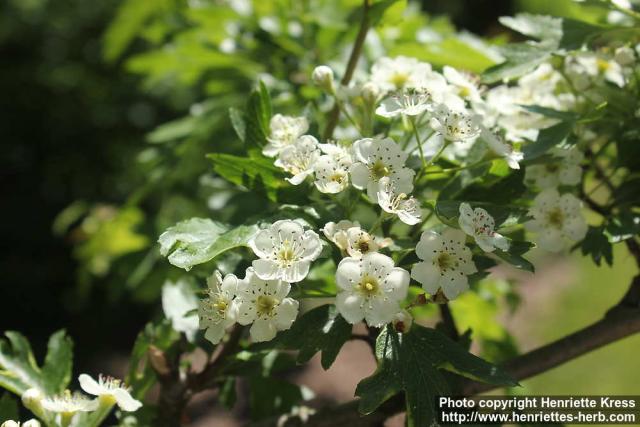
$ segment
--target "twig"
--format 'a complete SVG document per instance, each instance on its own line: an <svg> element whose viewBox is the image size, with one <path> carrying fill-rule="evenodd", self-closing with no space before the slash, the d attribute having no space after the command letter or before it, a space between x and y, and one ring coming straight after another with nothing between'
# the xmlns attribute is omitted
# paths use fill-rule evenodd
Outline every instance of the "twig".
<svg viewBox="0 0 640 427"><path fill-rule="evenodd" d="M350 82L358 62L370 24L369 20L370 0L364 0L363 5L362 18L359 30L355 40L347 66L344 74L341 80L341 85L346 86ZM340 107L337 101L329 114L329 118L323 134L325 140L330 139L337 125L340 113Z"/></svg>

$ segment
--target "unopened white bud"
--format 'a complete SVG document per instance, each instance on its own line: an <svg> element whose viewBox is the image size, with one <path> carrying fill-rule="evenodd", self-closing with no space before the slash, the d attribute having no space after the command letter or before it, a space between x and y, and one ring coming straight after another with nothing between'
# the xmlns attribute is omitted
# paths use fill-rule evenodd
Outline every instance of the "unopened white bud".
<svg viewBox="0 0 640 427"><path fill-rule="evenodd" d="M316 67L313 71L312 75L312 79L315 84L327 92L333 94L335 90L334 83L334 75L333 71L329 66L321 65Z"/></svg>
<svg viewBox="0 0 640 427"><path fill-rule="evenodd" d="M31 419L22 424L22 427L41 427L41 423L35 419Z"/></svg>
<svg viewBox="0 0 640 427"><path fill-rule="evenodd" d="M41 412L41 402L44 397L43 393L39 389L35 388L30 388L22 394L21 398L23 405L37 415Z"/></svg>
<svg viewBox="0 0 640 427"><path fill-rule="evenodd" d="M363 85L361 89L361 93L362 97L367 104L372 105L376 105L381 94L380 87L376 84L372 82L368 82Z"/></svg>
<svg viewBox="0 0 640 427"><path fill-rule="evenodd" d="M393 319L393 326L396 331L402 333L408 333L413 323L413 319L410 313L406 310L402 310L396 314Z"/></svg>
<svg viewBox="0 0 640 427"><path fill-rule="evenodd" d="M18 422L11 420L9 420L2 423L1 427L20 427L20 425Z"/></svg>
<svg viewBox="0 0 640 427"><path fill-rule="evenodd" d="M627 46L616 49L614 58L616 62L623 66L630 65L635 61L635 57L633 49Z"/></svg>

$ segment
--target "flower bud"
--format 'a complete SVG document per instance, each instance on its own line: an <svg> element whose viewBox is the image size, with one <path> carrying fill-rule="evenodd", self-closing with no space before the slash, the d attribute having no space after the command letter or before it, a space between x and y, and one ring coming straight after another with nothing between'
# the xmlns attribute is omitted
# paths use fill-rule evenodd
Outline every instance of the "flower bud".
<svg viewBox="0 0 640 427"><path fill-rule="evenodd" d="M332 70L329 66L321 65L316 67L313 71L312 75L312 79L314 83L328 93L332 94L335 92L334 81L334 75Z"/></svg>
<svg viewBox="0 0 640 427"><path fill-rule="evenodd" d="M22 394L21 400L24 406L30 410L35 414L39 414L41 411L41 402L44 397L42 392L36 388L30 388Z"/></svg>
<svg viewBox="0 0 640 427"><path fill-rule="evenodd" d="M12 420L8 420L8 421L3 422L1 426L0 427L20 427L20 424L17 422Z"/></svg>
<svg viewBox="0 0 640 427"><path fill-rule="evenodd" d="M402 310L395 315L393 321L393 326L396 331L400 333L408 333L413 323L413 319L410 313L406 310Z"/></svg>
<svg viewBox="0 0 640 427"><path fill-rule="evenodd" d="M616 49L614 58L616 62L623 66L626 66L631 64L635 61L635 57L633 49L627 46Z"/></svg>
<svg viewBox="0 0 640 427"><path fill-rule="evenodd" d="M31 419L22 424L22 427L41 427L41 423L35 419Z"/></svg>
<svg viewBox="0 0 640 427"><path fill-rule="evenodd" d="M378 85L372 82L368 82L363 85L361 90L361 94L365 102L370 105L375 105L378 101L381 94L381 91Z"/></svg>

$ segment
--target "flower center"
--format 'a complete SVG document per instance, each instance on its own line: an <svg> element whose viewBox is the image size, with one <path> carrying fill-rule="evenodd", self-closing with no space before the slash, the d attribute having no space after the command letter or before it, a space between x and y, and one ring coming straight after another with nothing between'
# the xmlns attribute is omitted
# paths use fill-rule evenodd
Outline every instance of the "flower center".
<svg viewBox="0 0 640 427"><path fill-rule="evenodd" d="M390 80L392 84L394 84L397 89L401 89L406 83L409 79L408 75L404 73L394 73L391 78Z"/></svg>
<svg viewBox="0 0 640 427"><path fill-rule="evenodd" d="M445 252L441 252L436 259L436 264L440 270L445 270L453 268L455 264L455 260L450 254Z"/></svg>
<svg viewBox="0 0 640 427"><path fill-rule="evenodd" d="M371 167L371 173L376 180L380 180L382 178L390 175L390 169L380 160L376 160L376 161Z"/></svg>
<svg viewBox="0 0 640 427"><path fill-rule="evenodd" d="M596 61L598 69L600 72L604 72L608 70L610 67L611 66L609 62L605 60L598 58Z"/></svg>
<svg viewBox="0 0 640 427"><path fill-rule="evenodd" d="M341 173L335 173L329 177L329 180L333 182L340 183L342 183L345 177L345 175Z"/></svg>
<svg viewBox="0 0 640 427"><path fill-rule="evenodd" d="M563 224L564 220L564 215L563 211L559 208L556 208L552 210L547 214L547 220L549 224L557 228L561 228Z"/></svg>
<svg viewBox="0 0 640 427"><path fill-rule="evenodd" d="M221 314L225 312L228 306L227 301L223 299L219 299L213 304L213 308L216 310Z"/></svg>
<svg viewBox="0 0 640 427"><path fill-rule="evenodd" d="M285 240L282 245L282 247L278 253L278 259L282 265L287 266L291 265L291 263L295 260L296 256L294 249L289 241Z"/></svg>
<svg viewBox="0 0 640 427"><path fill-rule="evenodd" d="M262 295L257 298L256 303L256 307L258 315L265 316L271 316L275 306L279 304L279 302L275 297L264 295Z"/></svg>
<svg viewBox="0 0 640 427"><path fill-rule="evenodd" d="M368 298L374 296L378 295L380 291L380 287L378 282L375 278L365 275L357 286L358 291L364 296Z"/></svg>

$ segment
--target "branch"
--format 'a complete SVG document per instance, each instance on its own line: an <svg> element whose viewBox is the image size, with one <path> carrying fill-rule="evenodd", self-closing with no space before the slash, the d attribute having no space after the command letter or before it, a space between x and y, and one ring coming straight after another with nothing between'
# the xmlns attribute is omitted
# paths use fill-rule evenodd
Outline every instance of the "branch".
<svg viewBox="0 0 640 427"><path fill-rule="evenodd" d="M345 72L341 81L341 85L344 86L348 85L351 80L359 59L370 24L369 18L370 0L364 0L363 7L361 24L353 46ZM329 114L329 118L323 134L325 140L331 138L334 130L337 125L340 113L340 108L337 101Z"/></svg>

